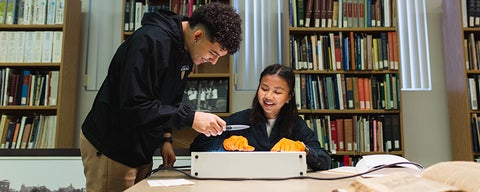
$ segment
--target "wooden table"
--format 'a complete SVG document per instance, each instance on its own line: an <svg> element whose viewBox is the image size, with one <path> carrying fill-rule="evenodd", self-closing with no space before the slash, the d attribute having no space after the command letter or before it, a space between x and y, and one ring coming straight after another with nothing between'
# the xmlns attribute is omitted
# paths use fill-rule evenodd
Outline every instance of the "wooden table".
<svg viewBox="0 0 480 192"><path fill-rule="evenodd" d="M217 192L215 191L224 192L266 192L270 191L279 192L308 192L312 191L319 192L330 192L335 189L346 188L355 178L336 180L295 179L271 181L263 180L246 180L236 181L214 180L202 180L190 179L181 173L171 170L161 170L126 190L128 192L153 192L157 191L168 192ZM178 179L181 178L188 179L196 184L191 185L160 187L150 187L146 180L165 179ZM306 175L311 177L328 178L344 176L346 175L335 174L323 172L310 172Z"/></svg>

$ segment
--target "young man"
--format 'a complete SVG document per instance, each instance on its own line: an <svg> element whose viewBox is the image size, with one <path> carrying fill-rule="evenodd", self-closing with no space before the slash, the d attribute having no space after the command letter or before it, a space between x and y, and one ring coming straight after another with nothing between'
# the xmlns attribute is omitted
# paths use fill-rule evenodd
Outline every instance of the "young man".
<svg viewBox="0 0 480 192"><path fill-rule="evenodd" d="M198 65L210 62L214 66L220 57L237 52L241 41L241 18L230 5L218 3L211 3L200 7L188 18L166 11L160 11L145 14L142 20L142 27L133 33L117 50L110 64L107 76L96 96L93 105L82 126L80 145L87 185L87 191L122 191L140 181L152 168L152 158L155 151L158 147L162 148L163 165L172 166L176 159L171 143L171 133L174 128L191 127L196 131L208 136L221 134L226 124L221 118L213 114L201 112L196 112L191 108L181 103L188 76L194 65Z"/></svg>

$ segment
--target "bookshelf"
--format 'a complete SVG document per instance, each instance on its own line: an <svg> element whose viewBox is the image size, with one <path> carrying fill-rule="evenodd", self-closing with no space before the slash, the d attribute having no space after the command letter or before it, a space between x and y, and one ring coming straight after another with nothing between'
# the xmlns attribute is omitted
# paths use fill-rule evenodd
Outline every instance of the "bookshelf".
<svg viewBox="0 0 480 192"><path fill-rule="evenodd" d="M470 6L470 3L476 3L472 0L463 0L459 1L442 1L443 17L443 28L444 52L448 103L452 160L464 160L471 161L480 159L480 153L478 143L478 136L479 131L478 116L480 112L478 108L479 85L478 78L480 71L478 67L478 58L478 49L473 48L480 39L478 35L480 31L479 26L469 22L470 18L474 18L476 14L472 16L472 7L474 11L476 6Z"/></svg>
<svg viewBox="0 0 480 192"><path fill-rule="evenodd" d="M191 104L199 111L203 111L212 112L221 117L226 117L230 115L232 111L232 106L231 102L233 85L233 77L232 73L233 61L233 56L226 56L220 58L214 66L207 63L195 67L193 72L189 76L189 84L187 84L186 91L191 87L195 87L198 96L196 100L191 100L196 104ZM207 1L167 0L123 0L122 23L124 23L121 30L121 34L122 41L128 38L138 26L136 20L141 19L136 12L136 8L141 7L143 12L150 12L159 9L164 9L169 10L181 15L188 15L198 6ZM173 145L177 155L190 155L189 148L191 143L198 133L189 128L174 131L173 135L174 141ZM200 92L201 86L213 84L218 88L218 100L212 104L207 101L203 104L200 103ZM208 2L215 2L230 3L230 0L214 0ZM187 95L183 101L189 102ZM129 6L130 11L127 10ZM190 84L191 81L194 85Z"/></svg>
<svg viewBox="0 0 480 192"><path fill-rule="evenodd" d="M296 77L296 88L295 92L297 107L309 126L315 131L323 148L327 149L334 161L333 166L354 165L362 155L379 154L387 153L404 156L402 117L401 107L399 51L396 18L396 1L360 1L362 2L339 0L292 0L287 3L286 10L286 26L285 38L287 50L283 53L288 56L285 61L294 69Z"/></svg>
<svg viewBox="0 0 480 192"><path fill-rule="evenodd" d="M29 148L27 142L27 147L13 148L14 147L0 149L0 155L60 155L68 153L77 153L74 148L75 125L76 91L79 57L80 31L80 16L81 0L57 0L55 9L57 13L52 12L56 18L48 21L50 12L45 11L45 21L40 20L36 22L32 17L31 23L26 19L28 15L10 24L0 23L0 37L18 36L16 34L25 34L25 38L19 37L12 40L19 42L25 41L24 46L8 43L3 40L0 46L7 49L8 54L13 53L18 55L15 59L0 57L0 69L2 69L2 82L6 84L0 89L3 95L0 110L0 114L6 114L12 116L14 120L25 116L34 119L33 117L52 116L50 126L44 125L45 129L55 130L47 138L49 144L41 146L35 145ZM26 103L22 103L23 97L20 87L24 81L12 78L15 74L19 75L28 70L31 76L25 76L31 92L27 94ZM40 43L28 40L30 34L42 34ZM39 49L35 49L35 44L44 45ZM7 85L12 82L18 82L17 86ZM40 56L28 53L43 52ZM11 45L15 46L14 51L8 49ZM7 67L10 71L9 75L5 75ZM33 47L28 47L29 43L32 43ZM33 120L32 131L35 124ZM28 125L28 119L24 125ZM38 139L41 136L39 130ZM17 87L17 90L10 87ZM42 58L37 60L32 58Z"/></svg>

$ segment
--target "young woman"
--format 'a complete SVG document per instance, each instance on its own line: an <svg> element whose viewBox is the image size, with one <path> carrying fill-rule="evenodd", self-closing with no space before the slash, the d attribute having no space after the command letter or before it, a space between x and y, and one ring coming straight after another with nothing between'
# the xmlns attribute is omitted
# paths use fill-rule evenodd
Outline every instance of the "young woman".
<svg viewBox="0 0 480 192"><path fill-rule="evenodd" d="M226 119L227 124L243 124L250 125L249 129L237 131L225 132L221 135L212 137L207 137L203 135L197 136L190 147L190 151L224 151L223 142L227 139L234 135L245 137L248 141L248 145L253 146L255 151L270 151L282 138L286 138L288 144L295 145L296 141L303 142L307 155L307 163L310 169L317 171L329 169L331 165L331 159L326 151L320 147L320 145L314 132L308 127L303 119L298 115L298 111L296 107L294 91L294 74L291 68L278 64L274 64L265 68L262 73L257 91L250 108L233 114Z"/></svg>

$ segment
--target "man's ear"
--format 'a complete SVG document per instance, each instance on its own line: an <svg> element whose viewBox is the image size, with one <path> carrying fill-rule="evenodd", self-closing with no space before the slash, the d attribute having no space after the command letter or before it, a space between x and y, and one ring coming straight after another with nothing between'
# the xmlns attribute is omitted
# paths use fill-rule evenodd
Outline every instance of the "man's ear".
<svg viewBox="0 0 480 192"><path fill-rule="evenodd" d="M199 40L201 40L201 39L204 35L204 31L200 29L198 29L194 31L193 36L193 41L196 42Z"/></svg>

